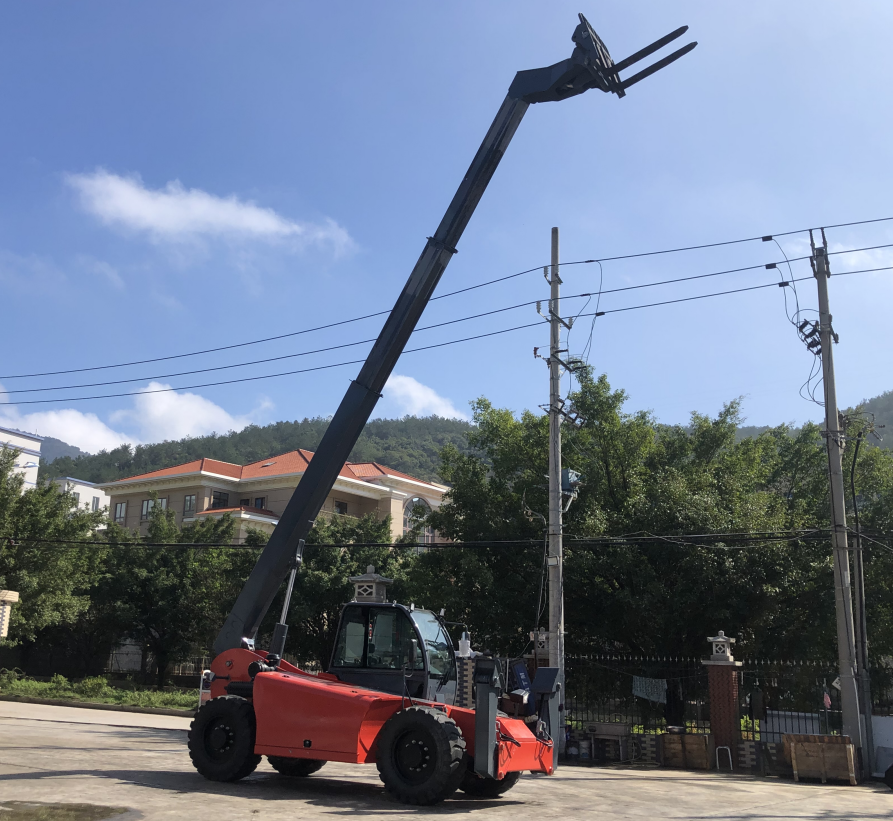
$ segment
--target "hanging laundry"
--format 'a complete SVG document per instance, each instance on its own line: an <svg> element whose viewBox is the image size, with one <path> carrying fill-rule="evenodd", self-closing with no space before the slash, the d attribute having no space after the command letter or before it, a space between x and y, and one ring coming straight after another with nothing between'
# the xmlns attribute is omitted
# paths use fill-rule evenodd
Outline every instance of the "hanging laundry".
<svg viewBox="0 0 893 821"><path fill-rule="evenodd" d="M634 676L632 690L634 696L640 697L654 703L666 704L667 698L667 681L664 679L656 679Z"/></svg>

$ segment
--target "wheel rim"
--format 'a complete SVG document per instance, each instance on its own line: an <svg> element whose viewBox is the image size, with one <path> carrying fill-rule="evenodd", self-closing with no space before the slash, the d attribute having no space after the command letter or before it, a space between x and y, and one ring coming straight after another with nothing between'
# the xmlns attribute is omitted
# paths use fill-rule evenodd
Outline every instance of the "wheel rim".
<svg viewBox="0 0 893 821"><path fill-rule="evenodd" d="M225 719L219 718L209 723L204 734L204 746L209 758L215 761L222 761L232 756L235 739L235 732Z"/></svg>
<svg viewBox="0 0 893 821"><path fill-rule="evenodd" d="M428 779L434 771L437 760L436 746L432 737L428 732L418 728L413 728L400 735L396 741L394 748L394 760L397 770L405 781L412 784L422 783Z"/></svg>

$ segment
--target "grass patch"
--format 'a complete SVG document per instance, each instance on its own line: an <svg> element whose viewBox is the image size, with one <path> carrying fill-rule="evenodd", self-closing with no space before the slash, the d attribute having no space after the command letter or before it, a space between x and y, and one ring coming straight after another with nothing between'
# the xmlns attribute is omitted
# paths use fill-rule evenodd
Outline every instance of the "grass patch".
<svg viewBox="0 0 893 821"><path fill-rule="evenodd" d="M80 702L88 702L148 708L195 710L198 704L198 689L165 691L138 689L135 685L128 689L112 687L104 677L90 677L77 682L71 682L63 676L57 674L48 682L34 680L17 670L1 669L0 674L0 694Z"/></svg>

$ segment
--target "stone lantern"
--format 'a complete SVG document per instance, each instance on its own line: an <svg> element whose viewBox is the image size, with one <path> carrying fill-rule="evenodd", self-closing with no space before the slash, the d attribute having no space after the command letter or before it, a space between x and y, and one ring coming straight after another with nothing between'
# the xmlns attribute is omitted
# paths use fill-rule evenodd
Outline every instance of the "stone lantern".
<svg viewBox="0 0 893 821"><path fill-rule="evenodd" d="M736 639L725 636L724 631L720 630L717 636L706 639L712 644L712 650L711 661L716 662L726 662L730 663L734 662L731 645L735 643Z"/></svg>
<svg viewBox="0 0 893 821"><path fill-rule="evenodd" d="M19 593L7 590L0 590L0 639L5 638L8 634L8 629L10 620L12 604L19 601Z"/></svg>
<svg viewBox="0 0 893 821"><path fill-rule="evenodd" d="M355 584L355 590L354 601L365 603L371 602L382 603L387 602L387 587L394 581L377 574L374 566L368 565L366 574L348 579Z"/></svg>

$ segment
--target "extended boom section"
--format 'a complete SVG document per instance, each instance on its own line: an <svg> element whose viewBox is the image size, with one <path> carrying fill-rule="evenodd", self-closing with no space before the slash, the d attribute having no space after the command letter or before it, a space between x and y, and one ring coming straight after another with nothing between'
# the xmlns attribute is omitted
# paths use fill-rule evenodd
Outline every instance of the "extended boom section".
<svg viewBox="0 0 893 821"><path fill-rule="evenodd" d="M558 101L596 88L622 97L629 86L687 53L697 44L693 42L624 82L618 72L647 56L687 31L685 26L615 65L606 47L582 14L573 35L574 51L569 59L545 68L518 72L495 118L433 237L429 237L424 249L356 380L351 383L308 467L235 604L213 647L216 653L251 642L296 557L299 565L302 545L379 398L381 393L447 266L470 219L531 103ZM276 637L284 644L284 630Z"/></svg>

